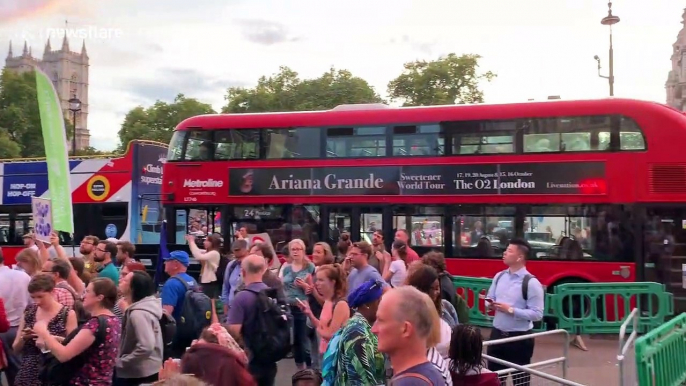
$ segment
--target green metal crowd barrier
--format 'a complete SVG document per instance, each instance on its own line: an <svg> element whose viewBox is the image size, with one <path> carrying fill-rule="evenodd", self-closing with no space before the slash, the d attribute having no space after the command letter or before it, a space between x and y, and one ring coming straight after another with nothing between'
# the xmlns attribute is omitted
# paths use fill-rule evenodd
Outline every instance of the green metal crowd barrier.
<svg viewBox="0 0 686 386"><path fill-rule="evenodd" d="M686 313L683 313L670 321L652 330L635 341L636 366L638 377L638 384L642 386L677 386L686 384Z"/></svg>
<svg viewBox="0 0 686 386"><path fill-rule="evenodd" d="M673 295L667 291L663 284L651 282L637 282L635 283L567 283L555 287L551 301L550 308L556 319L558 328L566 330L574 334L613 334L618 332L626 316L630 314L633 308L637 308L641 311L638 321L638 329L641 334L661 325L669 316L673 315Z"/></svg>
<svg viewBox="0 0 686 386"><path fill-rule="evenodd" d="M649 282L639 282L637 283L566 283L554 287L552 292L546 292L544 303L544 322L534 324L534 331L539 332L550 328L567 330L571 334L618 334L625 317L636 307L642 311L639 320L639 332L644 332L659 326L673 314L673 297L662 284ZM493 279L453 276L452 281L458 292L465 300L469 308L470 324L491 329L493 317L486 312L484 300Z"/></svg>

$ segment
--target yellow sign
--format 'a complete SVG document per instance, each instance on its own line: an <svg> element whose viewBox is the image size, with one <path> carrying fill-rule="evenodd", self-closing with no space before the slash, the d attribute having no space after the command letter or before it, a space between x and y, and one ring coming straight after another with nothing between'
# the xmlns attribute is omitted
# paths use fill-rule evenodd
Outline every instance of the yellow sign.
<svg viewBox="0 0 686 386"><path fill-rule="evenodd" d="M110 184L108 179L104 176L96 175L89 180L87 184L87 193L90 198L94 201L102 201L106 199L109 194L110 190Z"/></svg>

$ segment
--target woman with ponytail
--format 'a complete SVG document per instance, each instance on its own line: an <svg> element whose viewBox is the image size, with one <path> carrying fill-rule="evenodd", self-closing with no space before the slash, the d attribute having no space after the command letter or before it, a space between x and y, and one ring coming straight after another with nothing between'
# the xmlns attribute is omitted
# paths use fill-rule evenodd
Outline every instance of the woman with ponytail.
<svg viewBox="0 0 686 386"><path fill-rule="evenodd" d="M407 274L407 244L401 240L395 240L392 246L391 260L385 260L383 270L383 278L393 287L397 287L404 284Z"/></svg>
<svg viewBox="0 0 686 386"><path fill-rule="evenodd" d="M319 266L317 270L315 285L317 291L321 294L324 299L321 313L319 319L314 315L307 302L300 302L299 304L304 313L307 315L313 327L316 328L321 339L319 347L319 353L323 354L325 352L330 339L342 326L346 324L351 315L350 308L345 297L347 293L347 274L341 264L336 263Z"/></svg>

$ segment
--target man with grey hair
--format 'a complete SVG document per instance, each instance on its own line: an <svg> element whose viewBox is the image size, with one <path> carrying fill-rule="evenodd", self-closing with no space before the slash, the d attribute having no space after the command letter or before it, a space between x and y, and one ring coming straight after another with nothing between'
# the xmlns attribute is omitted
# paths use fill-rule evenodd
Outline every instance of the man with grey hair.
<svg viewBox="0 0 686 386"><path fill-rule="evenodd" d="M394 373L391 383L395 386L445 386L445 381L441 373L427 358L427 350L436 344L435 340L436 332L440 327L440 317L430 297L411 286L402 286L388 291L382 298L376 313L376 321L372 329L378 338L378 349L383 353L387 354L392 366Z"/></svg>

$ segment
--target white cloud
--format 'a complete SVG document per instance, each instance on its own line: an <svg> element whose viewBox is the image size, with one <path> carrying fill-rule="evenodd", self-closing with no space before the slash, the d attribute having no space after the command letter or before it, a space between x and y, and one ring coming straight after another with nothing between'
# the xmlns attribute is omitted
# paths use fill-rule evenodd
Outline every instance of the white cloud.
<svg viewBox="0 0 686 386"><path fill-rule="evenodd" d="M388 81L401 71L403 62L419 59L432 59L447 53L476 53L483 56L482 68L499 74L493 83L484 85L487 102L514 102L560 94L565 99L605 97L608 92L607 81L598 77L594 55L600 55L606 76L608 61L608 28L599 24L607 12L606 2L594 0L495 0L478 2L466 0L356 0L323 2L312 0L277 1L149 0L90 1L86 0L34 0L23 11L40 8L45 11L29 13L20 20L13 16L20 12L0 5L0 58L6 57L8 39L15 39L15 52L21 49L21 37L26 34L35 54L41 54L46 28L63 27L66 15L72 28L89 26L122 32L115 37L101 38L89 36L86 42L91 63L90 109L89 125L94 146L115 147L117 133L125 112L139 104L151 104L155 99L170 100L179 92L208 101L217 109L221 107L226 88L232 85L253 84L259 76L274 73L280 65L288 65L305 77L318 76L330 67L345 68L366 79L383 95ZM664 84L670 65L671 46L680 28L682 9L677 2L655 1L649 5L633 2L614 2L614 12L622 21L614 27L616 95L664 102ZM73 39L71 49L80 49L81 39ZM59 4L52 7L39 7L44 3Z"/></svg>

